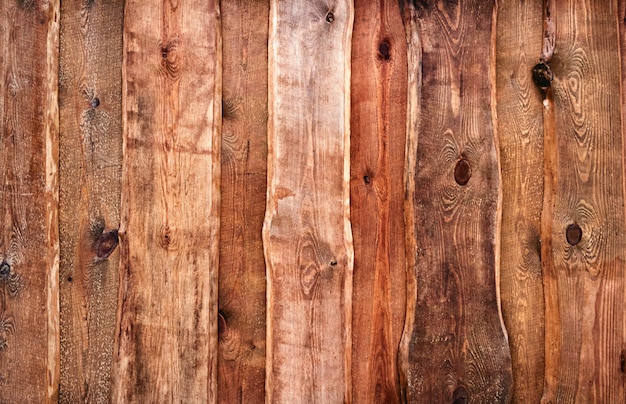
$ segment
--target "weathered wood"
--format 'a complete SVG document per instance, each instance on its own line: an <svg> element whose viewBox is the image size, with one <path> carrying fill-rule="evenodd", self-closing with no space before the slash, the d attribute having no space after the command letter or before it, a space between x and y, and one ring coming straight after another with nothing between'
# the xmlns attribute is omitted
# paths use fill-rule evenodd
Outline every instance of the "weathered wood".
<svg viewBox="0 0 626 404"><path fill-rule="evenodd" d="M415 256L410 259L409 277L415 277L409 284L407 323L401 353L402 369L406 374L406 397L409 402L508 402L511 397L512 385L510 353L499 310L497 283L499 236L500 183L496 141L494 135L495 37L494 2L475 1L453 2L401 2L409 44L409 106L407 171L414 176L408 188L410 226L407 230L415 241L407 241Z"/></svg>
<svg viewBox="0 0 626 404"><path fill-rule="evenodd" d="M120 240L120 277L119 314L113 362L112 398L116 402L215 402L217 378L217 273L218 268L221 107L221 48L218 4L214 1L181 0L176 2L126 0L124 22L123 110L124 135L123 150L124 162Z"/></svg>
<svg viewBox="0 0 626 404"><path fill-rule="evenodd" d="M88 2L81 0L68 0L61 3L60 54L60 169L60 204L59 219L61 254L60 264L61 356L60 402L109 403L111 364L114 340L118 289L118 274L117 231L119 223L122 147L121 80L123 16L124 1Z"/></svg>
<svg viewBox="0 0 626 404"><path fill-rule="evenodd" d="M58 395L59 371L59 333L58 282L59 252L57 216L58 212L58 69L59 0L41 1L8 0L0 2L0 45L3 50L0 59L0 325L0 395L2 402L56 402Z"/></svg>
<svg viewBox="0 0 626 404"><path fill-rule="evenodd" d="M617 1L562 1L553 6L551 17L556 21L554 54L549 62L554 77L547 93L544 120L551 120L545 131L546 185L542 218L542 259L546 300L546 380L543 402L622 402L624 398L624 369L625 325L624 304L625 235L623 141L621 111L619 49Z"/></svg>
<svg viewBox="0 0 626 404"><path fill-rule="evenodd" d="M540 229L543 192L543 158L542 93L533 83L531 71L538 62L538 52L542 39L542 0L521 2L517 1L502 1L498 4L496 49L497 97L496 101L498 120L497 135L499 139L503 197L502 208L500 285L503 317L508 333L514 380L513 401L520 403L538 403L542 395L544 378L544 305L541 265Z"/></svg>
<svg viewBox="0 0 626 404"><path fill-rule="evenodd" d="M353 402L390 403L401 401L397 365L397 351L404 324L406 284L404 237L403 183L406 120L407 66L406 40L397 0L367 1L355 1L351 77L351 180L350 209L355 255L354 267L352 361Z"/></svg>
<svg viewBox="0 0 626 404"><path fill-rule="evenodd" d="M352 1L286 1L272 0L270 10L269 51L268 190L267 211L263 231L263 237L268 276L266 398L268 402L315 402L326 403L351 401L351 309L353 253L349 217L349 162L350 54L353 17Z"/></svg>
<svg viewBox="0 0 626 404"><path fill-rule="evenodd" d="M221 163L222 171L222 185L219 290L219 307L222 323L219 332L218 387L220 403L263 403L265 398L265 324L266 279L261 232L265 210L267 171L267 65L269 0L256 1L238 0L222 2L223 62L223 123Z"/></svg>

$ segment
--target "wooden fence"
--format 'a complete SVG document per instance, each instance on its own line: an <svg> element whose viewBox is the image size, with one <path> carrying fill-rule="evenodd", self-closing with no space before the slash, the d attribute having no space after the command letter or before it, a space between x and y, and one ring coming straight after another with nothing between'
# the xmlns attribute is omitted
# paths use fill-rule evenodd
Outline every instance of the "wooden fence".
<svg viewBox="0 0 626 404"><path fill-rule="evenodd" d="M78 0L0 0L0 305L0 402L196 402L367 403L420 402L615 403L626 401L626 371L624 150L626 0L371 0Z"/></svg>

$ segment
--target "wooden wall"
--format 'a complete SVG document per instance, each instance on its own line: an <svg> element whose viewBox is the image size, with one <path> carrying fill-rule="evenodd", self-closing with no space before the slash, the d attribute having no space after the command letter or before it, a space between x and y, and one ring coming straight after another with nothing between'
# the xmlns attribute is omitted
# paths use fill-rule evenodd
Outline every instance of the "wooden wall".
<svg viewBox="0 0 626 404"><path fill-rule="evenodd" d="M76 402L371 403L418 402L614 403L626 401L626 213L625 208L626 0L465 0L461 1L331 0L5 0L0 3L0 305L0 402Z"/></svg>

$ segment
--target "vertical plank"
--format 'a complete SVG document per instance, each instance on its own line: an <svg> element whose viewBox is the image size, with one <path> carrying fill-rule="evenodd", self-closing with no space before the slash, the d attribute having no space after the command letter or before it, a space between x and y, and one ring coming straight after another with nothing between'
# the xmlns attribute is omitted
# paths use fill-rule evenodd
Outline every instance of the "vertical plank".
<svg viewBox="0 0 626 404"><path fill-rule="evenodd" d="M397 351L404 323L406 284L404 237L403 184L406 118L407 78L406 42L403 25L397 1L380 0L376 1L355 1L355 15L352 46L351 101L351 179L350 210L354 244L353 337L352 381L354 402L369 402L392 403L401 401L397 364Z"/></svg>
<svg viewBox="0 0 626 404"><path fill-rule="evenodd" d="M546 132L546 188L542 229L544 283L546 291L546 382L543 402L622 402L624 398L624 283L625 255L624 170L620 83L618 14L617 1L558 1L550 14L556 22L554 55L549 63L554 75L546 97L547 113L553 124Z"/></svg>
<svg viewBox="0 0 626 404"><path fill-rule="evenodd" d="M215 402L217 377L217 268L218 263L221 106L221 49L218 2L127 0L125 8L123 86L123 159L124 163L120 239L120 278L119 313L113 361L112 397L114 402Z"/></svg>
<svg viewBox="0 0 626 404"><path fill-rule="evenodd" d="M60 208L59 217L61 256L60 262L61 358L60 402L107 403L110 396L110 379L117 307L119 255L117 249L121 185L122 138L121 89L122 39L124 0L101 2L78 0L66 0L61 5L59 94L60 92Z"/></svg>
<svg viewBox="0 0 626 404"><path fill-rule="evenodd" d="M415 176L409 183L410 233L414 240L408 243L416 255L408 260L414 266L409 269L410 285L417 285L416 296L410 288L407 319L402 345L402 368L406 373L406 394L408 402L506 402L510 400L512 383L510 353L499 310L498 295L500 181L496 139L494 135L495 55L495 2L474 1L456 2L401 2L409 44L409 71L409 85L422 87L409 89L409 113L407 170Z"/></svg>
<svg viewBox="0 0 626 404"><path fill-rule="evenodd" d="M349 218L349 166L350 50L353 19L353 4L348 0L325 1L286 1L272 0L270 10L269 50L268 191L267 209L263 232L264 250L266 258L268 283L268 302L266 400L270 402L351 402L350 359L353 249Z"/></svg>
<svg viewBox="0 0 626 404"><path fill-rule="evenodd" d="M226 403L263 403L265 398L265 355L266 279L261 232L265 210L267 171L267 71L269 0L252 1L238 0L222 2L223 62L223 122L221 167L222 173L219 290L219 310L220 314L218 376L219 401Z"/></svg>
<svg viewBox="0 0 626 404"><path fill-rule="evenodd" d="M59 1L12 0L0 2L0 45L3 51L0 63L0 366L0 397L7 402L55 402L58 396L59 368L59 336L58 279L59 257L58 228L58 69Z"/></svg>
<svg viewBox="0 0 626 404"><path fill-rule="evenodd" d="M502 1L498 3L496 63L497 112L498 120L497 133L499 137L503 194L501 240L501 294L503 318L508 332L514 381L513 401L520 403L538 403L543 393L544 371L544 308L540 240L543 191L543 154L542 95L532 81L531 71L537 62L543 33L542 22L543 9L541 0L523 2L515 1Z"/></svg>

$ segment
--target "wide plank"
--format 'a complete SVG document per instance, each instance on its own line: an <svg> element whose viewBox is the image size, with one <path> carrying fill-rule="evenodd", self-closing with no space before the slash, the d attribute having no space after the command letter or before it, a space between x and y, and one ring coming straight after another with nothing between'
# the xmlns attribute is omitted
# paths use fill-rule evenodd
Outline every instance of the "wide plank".
<svg viewBox="0 0 626 404"><path fill-rule="evenodd" d="M223 64L223 121L221 167L222 172L219 289L219 342L218 381L219 401L226 403L263 403L265 399L265 345L266 289L265 266L261 234L265 211L267 172L267 84L269 0L238 0L222 2Z"/></svg>
<svg viewBox="0 0 626 404"><path fill-rule="evenodd" d="M401 367L407 402L509 402L512 392L511 358L499 310L498 297L500 180L495 125L495 54L495 1L433 2L407 2L401 3L408 43L409 76L407 172L409 176L407 209L409 240L409 289L407 297L407 320L401 348Z"/></svg>
<svg viewBox="0 0 626 404"><path fill-rule="evenodd" d="M404 237L404 183L407 82L407 57L404 30L397 0L357 0L355 4L355 14L352 45L351 90L351 181L350 210L355 254L353 291L352 378L354 403L392 403L401 401L397 362L397 353L404 323L405 310L406 280Z"/></svg>
<svg viewBox="0 0 626 404"><path fill-rule="evenodd" d="M60 308L61 357L60 402L108 403L110 398L111 366L117 310L119 253L117 249L120 206L122 150L121 75L122 60L123 0L103 2L86 2L82 0L66 0L61 3L59 92L60 102L60 158L59 177L60 199L59 217L60 239Z"/></svg>
<svg viewBox="0 0 626 404"><path fill-rule="evenodd" d="M351 371L350 358L353 249L349 218L349 167L350 57L353 10L352 2L347 0L321 1L287 1L272 0L270 5L268 123L268 195L263 237L267 269L267 354L266 401L284 403L322 403L351 402Z"/></svg>
<svg viewBox="0 0 626 404"><path fill-rule="evenodd" d="M617 1L558 1L551 10L550 17L555 23L553 56L545 62L550 66L553 78L546 93L545 116L551 122L545 133L546 168L544 206L542 218L542 259L546 297L546 357L544 402L624 402L624 349L625 345L624 276L626 261L626 242L624 202L624 151L621 103L621 73L618 61L619 45L618 10Z"/></svg>
<svg viewBox="0 0 626 404"><path fill-rule="evenodd" d="M221 107L221 40L218 3L214 1L199 1L126 0L124 20L123 110L123 163L120 241L120 285L118 322L113 356L112 397L113 402L215 402L217 398L217 272L218 268Z"/></svg>
<svg viewBox="0 0 626 404"><path fill-rule="evenodd" d="M3 50L0 59L0 369L0 397L3 402L56 402L58 398L59 368L59 300L58 272L59 268L58 215L58 84L59 0L7 0L0 3L0 46Z"/></svg>

